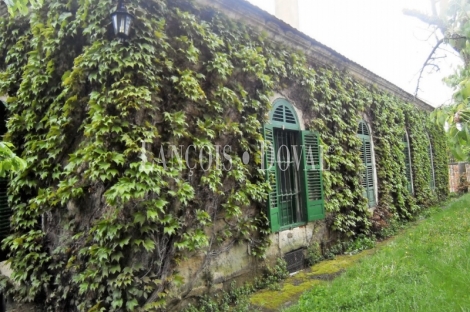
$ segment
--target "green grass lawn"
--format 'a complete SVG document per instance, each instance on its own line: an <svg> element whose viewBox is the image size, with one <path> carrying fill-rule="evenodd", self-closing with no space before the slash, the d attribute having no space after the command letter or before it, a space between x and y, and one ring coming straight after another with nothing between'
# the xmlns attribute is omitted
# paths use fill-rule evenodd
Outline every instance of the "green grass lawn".
<svg viewBox="0 0 470 312"><path fill-rule="evenodd" d="M444 210L440 209L424 220L402 232L393 240L373 255L364 259L350 268L343 274L331 282L317 286L303 294L298 304L286 310L290 312L299 311L436 311L470 311L470 194L450 203Z"/></svg>

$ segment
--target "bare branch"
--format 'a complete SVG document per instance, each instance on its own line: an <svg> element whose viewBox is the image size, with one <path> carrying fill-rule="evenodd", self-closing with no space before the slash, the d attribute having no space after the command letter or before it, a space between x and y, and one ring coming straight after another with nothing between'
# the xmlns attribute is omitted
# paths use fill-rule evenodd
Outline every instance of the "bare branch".
<svg viewBox="0 0 470 312"><path fill-rule="evenodd" d="M447 36L447 39L452 40L467 40L470 38L468 37L457 34L451 34Z"/></svg>
<svg viewBox="0 0 470 312"><path fill-rule="evenodd" d="M432 73L433 69L435 72L439 72L440 70L440 69L439 65L431 63L432 64L427 64L427 67L432 67L432 69L428 72L431 73Z"/></svg>
<svg viewBox="0 0 470 312"><path fill-rule="evenodd" d="M435 53L439 47L444 41L443 39L440 39L433 48L431 52L428 56L421 69L420 72L418 79L417 85L416 87L414 96L417 97L419 90L420 84L424 70L427 66L438 66L434 64L431 64L430 62L434 56Z"/></svg>
<svg viewBox="0 0 470 312"><path fill-rule="evenodd" d="M439 27L435 26L434 29L430 34L426 40L423 41L427 41L433 36L435 36L437 39L437 35L436 32L438 28Z"/></svg>
<svg viewBox="0 0 470 312"><path fill-rule="evenodd" d="M430 60L435 60L447 58L447 55L442 55L444 56L436 56L431 58Z"/></svg>

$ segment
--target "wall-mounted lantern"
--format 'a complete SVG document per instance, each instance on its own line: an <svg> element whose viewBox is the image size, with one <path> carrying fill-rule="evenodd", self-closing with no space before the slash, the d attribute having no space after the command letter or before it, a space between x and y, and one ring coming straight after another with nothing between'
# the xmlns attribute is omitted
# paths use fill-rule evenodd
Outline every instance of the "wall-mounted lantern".
<svg viewBox="0 0 470 312"><path fill-rule="evenodd" d="M134 16L128 12L123 2L123 0L119 0L118 5L116 11L111 14L111 17L113 25L115 35L120 38L125 39L129 38L130 31L134 20Z"/></svg>

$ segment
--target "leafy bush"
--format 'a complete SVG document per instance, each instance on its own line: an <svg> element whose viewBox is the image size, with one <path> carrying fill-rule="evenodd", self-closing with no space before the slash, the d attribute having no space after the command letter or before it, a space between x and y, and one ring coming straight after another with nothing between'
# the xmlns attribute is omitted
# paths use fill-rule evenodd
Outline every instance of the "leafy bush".
<svg viewBox="0 0 470 312"><path fill-rule="evenodd" d="M320 245L318 243L314 243L310 245L309 245L307 249L306 261L306 265L311 266L323 260L324 258L321 251Z"/></svg>
<svg viewBox="0 0 470 312"><path fill-rule="evenodd" d="M368 237L364 235L359 235L359 236L349 243L347 247L346 252L360 252L360 251L374 248L376 243L375 238L376 237Z"/></svg>

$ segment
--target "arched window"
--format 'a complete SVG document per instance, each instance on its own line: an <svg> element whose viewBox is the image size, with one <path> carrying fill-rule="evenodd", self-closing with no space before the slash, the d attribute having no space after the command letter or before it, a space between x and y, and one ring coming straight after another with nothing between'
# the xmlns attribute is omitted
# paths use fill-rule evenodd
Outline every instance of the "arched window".
<svg viewBox="0 0 470 312"><path fill-rule="evenodd" d="M318 134L311 131L302 131L297 115L292 105L286 99L278 99L273 104L269 123L264 126L264 135L267 145L265 155L265 165L267 178L271 186L268 202L268 217L270 221L271 229L274 232L305 224L306 222L325 218L324 207L321 168L321 154Z"/></svg>
<svg viewBox="0 0 470 312"><path fill-rule="evenodd" d="M279 99L274 102L273 108L270 113L270 121L272 126L285 129L300 130L300 125L296 114L291 104L287 101L283 99Z"/></svg>
<svg viewBox="0 0 470 312"><path fill-rule="evenodd" d="M10 231L10 224L11 210L8 204L7 192L8 182L6 178L0 178L0 244L5 237L9 235ZM3 139L3 136L6 132L6 120L4 119L7 114L6 108L3 102L0 101L0 116L2 116L0 119L0 140ZM0 250L0 261L5 260L4 252Z"/></svg>
<svg viewBox="0 0 470 312"><path fill-rule="evenodd" d="M365 168L362 174L362 179L361 183L364 188L364 195L368 200L368 204L371 208L376 206L375 186L374 169L374 165L372 145L372 141L369 128L365 121L360 121L357 133L362 142L361 153L361 158L365 167Z"/></svg>
<svg viewBox="0 0 470 312"><path fill-rule="evenodd" d="M405 129L405 132L403 138L403 150L405 158L406 176L406 177L408 184L407 186L410 193L410 194L414 194L413 183L412 169L411 158L411 151L409 142L409 138L408 134Z"/></svg>
<svg viewBox="0 0 470 312"><path fill-rule="evenodd" d="M435 185L435 173L434 164L433 151L431 141L429 135L428 136L428 141L429 143L428 148L428 152L430 163L430 174L431 172L430 187L433 192L434 191L436 186Z"/></svg>

